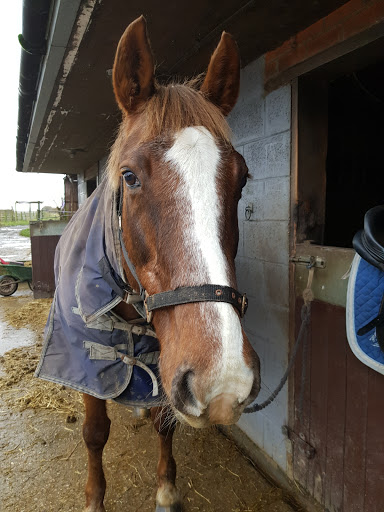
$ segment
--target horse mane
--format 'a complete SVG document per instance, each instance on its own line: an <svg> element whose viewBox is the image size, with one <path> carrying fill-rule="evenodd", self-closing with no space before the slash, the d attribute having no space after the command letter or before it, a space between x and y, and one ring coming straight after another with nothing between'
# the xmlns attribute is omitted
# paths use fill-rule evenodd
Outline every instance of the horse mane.
<svg viewBox="0 0 384 512"><path fill-rule="evenodd" d="M227 121L219 109L200 92L197 88L201 81L201 77L182 83L172 83L165 85L156 84L156 92L148 99L139 113L141 121L140 143L146 143L156 139L160 140L174 135L184 128L191 126L203 126L219 141L221 145L230 146L231 142L231 133ZM108 159L108 178L113 190L118 187L120 174L118 160L120 153L124 146L127 135L123 120L120 126L119 132Z"/></svg>

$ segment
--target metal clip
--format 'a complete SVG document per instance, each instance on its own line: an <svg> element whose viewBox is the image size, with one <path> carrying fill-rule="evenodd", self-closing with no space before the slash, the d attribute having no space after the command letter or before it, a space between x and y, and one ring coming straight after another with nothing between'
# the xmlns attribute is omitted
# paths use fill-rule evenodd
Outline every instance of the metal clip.
<svg viewBox="0 0 384 512"><path fill-rule="evenodd" d="M307 265L306 266L307 269L310 269L316 267L316 257L314 256L310 256L309 259L309 261Z"/></svg>

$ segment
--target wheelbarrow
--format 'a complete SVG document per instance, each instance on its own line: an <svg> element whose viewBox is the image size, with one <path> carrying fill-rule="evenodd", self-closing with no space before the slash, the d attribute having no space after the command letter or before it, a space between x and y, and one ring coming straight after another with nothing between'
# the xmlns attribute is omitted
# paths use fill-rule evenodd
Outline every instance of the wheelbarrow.
<svg viewBox="0 0 384 512"><path fill-rule="evenodd" d="M9 296L16 292L18 288L18 284L21 282L27 282L32 291L32 267L30 266L30 262L6 262L0 258L0 295Z"/></svg>

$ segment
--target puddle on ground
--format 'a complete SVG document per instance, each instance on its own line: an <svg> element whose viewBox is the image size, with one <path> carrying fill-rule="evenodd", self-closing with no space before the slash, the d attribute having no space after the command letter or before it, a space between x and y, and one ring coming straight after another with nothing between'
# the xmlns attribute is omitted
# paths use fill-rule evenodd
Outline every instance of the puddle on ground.
<svg viewBox="0 0 384 512"><path fill-rule="evenodd" d="M14 329L16 328L5 326L1 321L0 326L0 355L2 355L6 352L14 348L23 347L35 344L36 334L28 329L23 328L21 329Z"/></svg>
<svg viewBox="0 0 384 512"><path fill-rule="evenodd" d="M6 261L25 261L31 259L31 247L30 238L21 236L20 231L29 227L28 226L21 225L17 226L0 227L0 257Z"/></svg>
<svg viewBox="0 0 384 512"><path fill-rule="evenodd" d="M19 309L33 298L33 294L26 283L21 283L16 293L10 297L4 297L0 296L0 356L12 349L32 345L36 343L36 332L27 328L21 328L17 329L9 324L5 321L5 312Z"/></svg>

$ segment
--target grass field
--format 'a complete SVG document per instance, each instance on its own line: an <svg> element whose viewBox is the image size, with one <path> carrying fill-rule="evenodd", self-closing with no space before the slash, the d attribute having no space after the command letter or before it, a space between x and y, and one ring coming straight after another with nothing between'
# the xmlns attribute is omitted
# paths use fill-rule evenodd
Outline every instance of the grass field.
<svg viewBox="0 0 384 512"><path fill-rule="evenodd" d="M30 237L30 230L31 229L27 228L22 230L18 233L22 236L26 237Z"/></svg>
<svg viewBox="0 0 384 512"><path fill-rule="evenodd" d="M0 221L0 227L16 226L21 225L29 225L29 220L19 220L17 221Z"/></svg>
<svg viewBox="0 0 384 512"><path fill-rule="evenodd" d="M37 218L37 212L15 212L12 210L0 210L0 227L16 226L21 225L29 225L29 221L48 220L60 220L60 213L55 211L49 211L41 210L40 215L40 219Z"/></svg>

